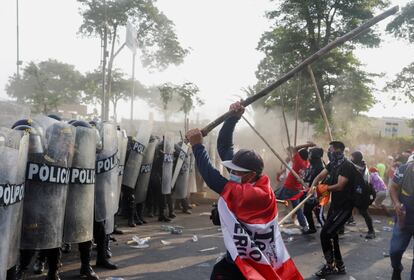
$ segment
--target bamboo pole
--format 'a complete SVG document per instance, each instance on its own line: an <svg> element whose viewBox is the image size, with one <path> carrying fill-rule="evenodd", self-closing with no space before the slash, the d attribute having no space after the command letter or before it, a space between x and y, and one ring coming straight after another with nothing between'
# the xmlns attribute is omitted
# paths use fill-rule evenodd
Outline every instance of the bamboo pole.
<svg viewBox="0 0 414 280"><path fill-rule="evenodd" d="M296 148L297 144L297 140L298 128L298 101L299 97L298 99L298 94L296 95L295 106L295 120L294 137L294 145Z"/></svg>
<svg viewBox="0 0 414 280"><path fill-rule="evenodd" d="M325 122L325 126L329 135L330 141L333 141L333 138L331 128L329 124L329 121L326 114L320 94L314 75L314 74L310 65L307 66L309 74L311 78L312 83L317 97L320 108L323 118Z"/></svg>
<svg viewBox="0 0 414 280"><path fill-rule="evenodd" d="M320 58L327 53L338 46L358 36L367 29L386 18L394 14L400 9L396 6L392 8L369 20L360 26L356 28L342 36L336 39L307 58L276 81L260 91L254 95L249 97L242 101L242 105L245 107L251 104L261 98L267 95L294 76L297 73L304 69L308 65L309 65ZM230 116L232 112L226 112L215 120L210 123L205 127L201 130L204 137L213 129L222 123L226 119Z"/></svg>
<svg viewBox="0 0 414 280"><path fill-rule="evenodd" d="M291 160L292 160L293 157L291 149L292 148L291 144L289 131L287 122L285 112L285 110L283 98L282 96L282 114L284 122L284 124L287 136L288 146L288 153Z"/></svg>

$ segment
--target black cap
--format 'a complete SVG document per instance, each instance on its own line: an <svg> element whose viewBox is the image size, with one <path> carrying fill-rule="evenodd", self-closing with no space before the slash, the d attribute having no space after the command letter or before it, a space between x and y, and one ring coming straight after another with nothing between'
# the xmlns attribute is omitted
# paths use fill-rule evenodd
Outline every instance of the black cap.
<svg viewBox="0 0 414 280"><path fill-rule="evenodd" d="M246 172L253 171L260 175L262 172L264 167L264 163L262 158L255 150L240 149L234 156L231 161L223 161L222 164L226 167L232 170Z"/></svg>

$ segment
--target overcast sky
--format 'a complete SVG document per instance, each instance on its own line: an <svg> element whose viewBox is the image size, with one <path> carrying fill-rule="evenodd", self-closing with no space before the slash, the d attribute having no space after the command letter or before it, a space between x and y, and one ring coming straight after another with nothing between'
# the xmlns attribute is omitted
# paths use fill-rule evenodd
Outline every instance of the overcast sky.
<svg viewBox="0 0 414 280"><path fill-rule="evenodd" d="M191 53L186 58L184 63L178 67L172 67L161 73L149 73L137 62L136 69L136 78L145 85L154 85L166 82L181 83L185 81L193 82L199 86L202 97L206 103L200 111L200 118L213 118L222 113L232 101L242 94L241 89L255 83L255 73L258 63L263 55L255 50L261 34L269 28L269 24L263 14L275 4L267 0L157 0L157 6L176 24L176 31L183 46L191 49ZM20 57L24 64L30 61L38 62L51 58L74 65L83 73L96 68L100 61L100 40L83 38L76 33L82 21L78 11L79 6L75 0L20 0ZM377 87L382 88L386 80L390 80L405 66L414 61L414 46L384 34L384 41L380 48L358 50L357 55L365 65L367 71L386 74L385 78L377 79ZM16 72L16 2L12 0L2 1L0 12L0 28L2 39L0 58L0 97L7 98L4 88L10 75ZM385 93L376 92L376 96L379 102L368 114L372 116L414 117L410 105L399 104L396 108ZM132 53L126 47L115 60L115 66L130 74ZM136 111L135 118L147 118L148 114L152 110L140 102ZM130 113L128 103L123 101L118 110L120 116L128 118ZM406 5L407 0L391 0L392 4ZM385 30L386 20L378 26L380 30ZM126 31L121 30L121 42Z"/></svg>

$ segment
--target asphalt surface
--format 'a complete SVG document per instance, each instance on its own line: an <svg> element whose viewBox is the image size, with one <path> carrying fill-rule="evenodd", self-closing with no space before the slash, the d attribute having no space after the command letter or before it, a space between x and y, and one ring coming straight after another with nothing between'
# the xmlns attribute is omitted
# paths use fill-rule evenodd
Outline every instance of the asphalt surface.
<svg viewBox="0 0 414 280"><path fill-rule="evenodd" d="M113 255L111 260L119 266L118 270L95 269L101 279L121 278L126 279L148 279L152 280L171 279L188 279L207 280L218 257L226 251L219 228L211 224L209 217L210 205L201 205L194 208L192 215L184 214L177 211L177 218L171 223L160 223L154 218L148 218L148 224L134 228L121 227L126 233L122 235L114 235L117 241L110 243ZM373 216L375 228L377 232L377 239L367 241L364 237L367 230L361 217L356 215L357 226L346 226L345 235L339 239L347 271L346 275L328 277L327 279L336 279L341 280L350 279L391 279L391 270L388 254L389 241L391 236L390 228L392 220L383 216ZM312 275L319 269L323 262L318 234L307 236L299 234L288 234L282 233L285 243L291 256L305 279L319 279ZM61 279L78 279L80 264L76 245L73 245L72 252L64 255ZM413 257L412 243L403 258L403 264L406 268L401 279L409 279L409 273ZM148 248L133 248L126 243L134 236L141 238L150 237ZM173 234L163 231L162 226L174 226L175 224L184 228L182 234ZM295 225L286 225L287 231L299 231ZM30 275L25 279L43 279L44 275L39 276ZM92 263L94 266L96 253L93 251ZM194 236L198 237L197 242L193 241ZM121 220L121 224L126 222Z"/></svg>

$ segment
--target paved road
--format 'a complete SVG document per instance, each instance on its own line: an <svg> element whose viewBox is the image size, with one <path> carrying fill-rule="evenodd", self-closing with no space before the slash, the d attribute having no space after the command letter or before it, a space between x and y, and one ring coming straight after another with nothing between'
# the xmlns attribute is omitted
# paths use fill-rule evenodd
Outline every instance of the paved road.
<svg viewBox="0 0 414 280"><path fill-rule="evenodd" d="M120 269L113 271L95 269L102 280L111 277L121 277L125 279L175 280L182 279L208 280L216 259L225 251L221 233L218 228L212 225L207 214L211 208L207 205L197 206L192 215L179 214L172 224L161 223L153 219L148 219L149 224L132 228L122 228L128 233L116 236L117 241L111 244L113 255L112 261L118 264ZM377 239L367 241L362 237L366 228L362 220L357 216L357 226L347 227L345 236L340 241L343 254L348 271L347 275L327 278L340 280L351 279L391 279L391 270L388 257L383 256L388 250L391 233L383 230L383 226L389 226L387 218L378 216L374 216ZM288 249L295 262L305 279L317 279L311 275L322 265L322 257L318 235L307 236L282 234ZM77 279L80 264L76 244L72 252L64 255L61 279ZM151 237L149 243L151 247L143 249L134 249L125 243L135 235L142 237ZM160 225L178 225L184 227L183 234L177 235L162 231ZM410 269L413 256L412 244L408 252L404 255L403 262L406 268ZM198 237L197 243L192 240L193 234ZM406 271L402 279L408 279L408 272ZM170 243L164 246L161 241ZM204 249L212 249L203 252L199 251ZM37 278L30 275L29 279ZM93 252L93 261L96 256Z"/></svg>

